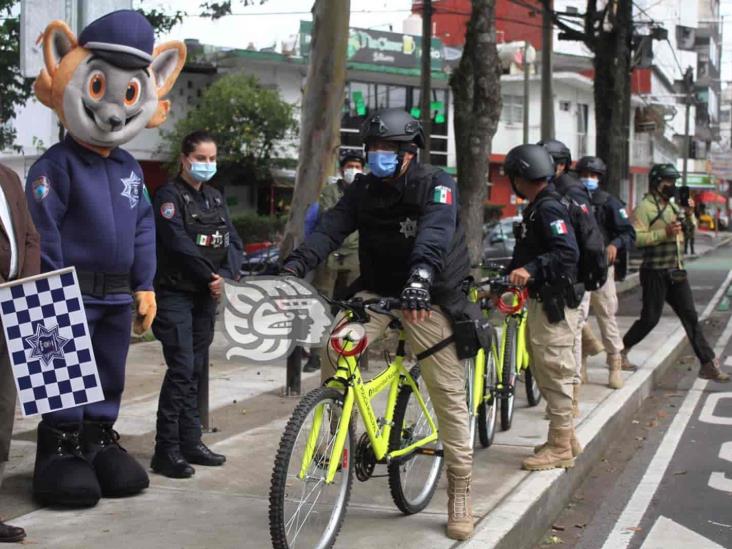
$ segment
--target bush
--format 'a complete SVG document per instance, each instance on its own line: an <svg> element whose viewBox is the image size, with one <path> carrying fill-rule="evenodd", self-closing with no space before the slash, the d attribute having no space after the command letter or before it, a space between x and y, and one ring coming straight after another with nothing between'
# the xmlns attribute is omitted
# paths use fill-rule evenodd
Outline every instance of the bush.
<svg viewBox="0 0 732 549"><path fill-rule="evenodd" d="M259 215L253 212L249 212L232 217L232 222L244 244L266 241L275 241L277 234L283 232L286 221L286 216L275 216Z"/></svg>

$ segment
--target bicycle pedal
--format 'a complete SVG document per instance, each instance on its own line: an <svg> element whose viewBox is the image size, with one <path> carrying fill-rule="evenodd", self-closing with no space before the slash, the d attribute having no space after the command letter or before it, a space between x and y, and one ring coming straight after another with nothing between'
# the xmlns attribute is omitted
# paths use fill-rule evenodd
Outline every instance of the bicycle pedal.
<svg viewBox="0 0 732 549"><path fill-rule="evenodd" d="M414 451L414 454L426 455L430 456L439 457L443 457L445 452L441 449L425 448L419 448Z"/></svg>

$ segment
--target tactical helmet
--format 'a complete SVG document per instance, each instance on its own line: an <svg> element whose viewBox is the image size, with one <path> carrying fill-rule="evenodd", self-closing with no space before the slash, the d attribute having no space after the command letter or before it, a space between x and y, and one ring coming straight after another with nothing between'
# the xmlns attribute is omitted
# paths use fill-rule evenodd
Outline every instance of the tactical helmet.
<svg viewBox="0 0 732 549"><path fill-rule="evenodd" d="M360 135L368 150L369 143L376 141L392 141L407 144L413 144L420 148L424 148L424 131L421 123L404 110L399 108L392 108L379 110L370 115L362 126Z"/></svg>
<svg viewBox="0 0 732 549"><path fill-rule="evenodd" d="M342 168L347 162L352 161L356 161L360 162L363 166L366 162L365 156L363 150L359 148L341 148L339 152L339 164Z"/></svg>
<svg viewBox="0 0 732 549"><path fill-rule="evenodd" d="M653 165L649 173L649 182L651 186L655 188L664 179L677 179L681 177L681 175L673 164L667 163L662 164L657 164Z"/></svg>
<svg viewBox="0 0 732 549"><path fill-rule="evenodd" d="M508 152L504 162L504 171L512 180L516 177L520 177L531 181L547 179L555 175L555 170L552 157L544 147L539 145L526 144L515 147Z"/></svg>
<svg viewBox="0 0 732 549"><path fill-rule="evenodd" d="M554 139L540 140L537 144L543 147L548 151L552 158L555 166L560 163L564 163L568 168L572 161L570 149L561 141Z"/></svg>
<svg viewBox="0 0 732 549"><path fill-rule="evenodd" d="M607 174L607 166L601 158L593 156L584 156L576 163L575 169L578 173L587 172L595 173L603 177Z"/></svg>

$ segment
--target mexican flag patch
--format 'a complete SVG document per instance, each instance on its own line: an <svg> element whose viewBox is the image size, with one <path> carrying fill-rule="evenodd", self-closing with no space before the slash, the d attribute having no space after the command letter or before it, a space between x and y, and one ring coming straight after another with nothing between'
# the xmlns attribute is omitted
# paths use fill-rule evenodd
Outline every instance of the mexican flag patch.
<svg viewBox="0 0 732 549"><path fill-rule="evenodd" d="M440 204L447 204L449 205L453 203L452 191L449 187L440 185L434 188L433 201Z"/></svg>
<svg viewBox="0 0 732 549"><path fill-rule="evenodd" d="M624 219L628 219L629 217L627 212L625 208L621 208L619 211L620 216Z"/></svg>
<svg viewBox="0 0 732 549"><path fill-rule="evenodd" d="M553 236L558 236L562 235L567 234L567 226L563 220L557 220L550 223L551 231Z"/></svg>

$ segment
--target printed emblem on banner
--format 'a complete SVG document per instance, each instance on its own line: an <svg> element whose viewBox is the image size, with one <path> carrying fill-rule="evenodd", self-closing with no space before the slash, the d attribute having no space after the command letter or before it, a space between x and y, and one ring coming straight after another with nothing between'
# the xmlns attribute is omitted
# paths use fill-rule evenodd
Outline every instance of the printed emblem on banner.
<svg viewBox="0 0 732 549"><path fill-rule="evenodd" d="M166 202L161 205L160 210L161 216L166 219L172 219L174 216L176 211L174 203L170 202Z"/></svg>
<svg viewBox="0 0 732 549"><path fill-rule="evenodd" d="M447 205L453 204L452 191L449 187L440 185L435 187L433 197L433 202L441 204L449 204Z"/></svg>
<svg viewBox="0 0 732 549"><path fill-rule="evenodd" d="M557 220L550 223L551 231L553 236L558 236L567 234L567 226L563 220Z"/></svg>
<svg viewBox="0 0 732 549"><path fill-rule="evenodd" d="M43 200L48 194L50 190L50 184L48 178L41 176L34 180L31 185L33 195L35 200L39 202Z"/></svg>

